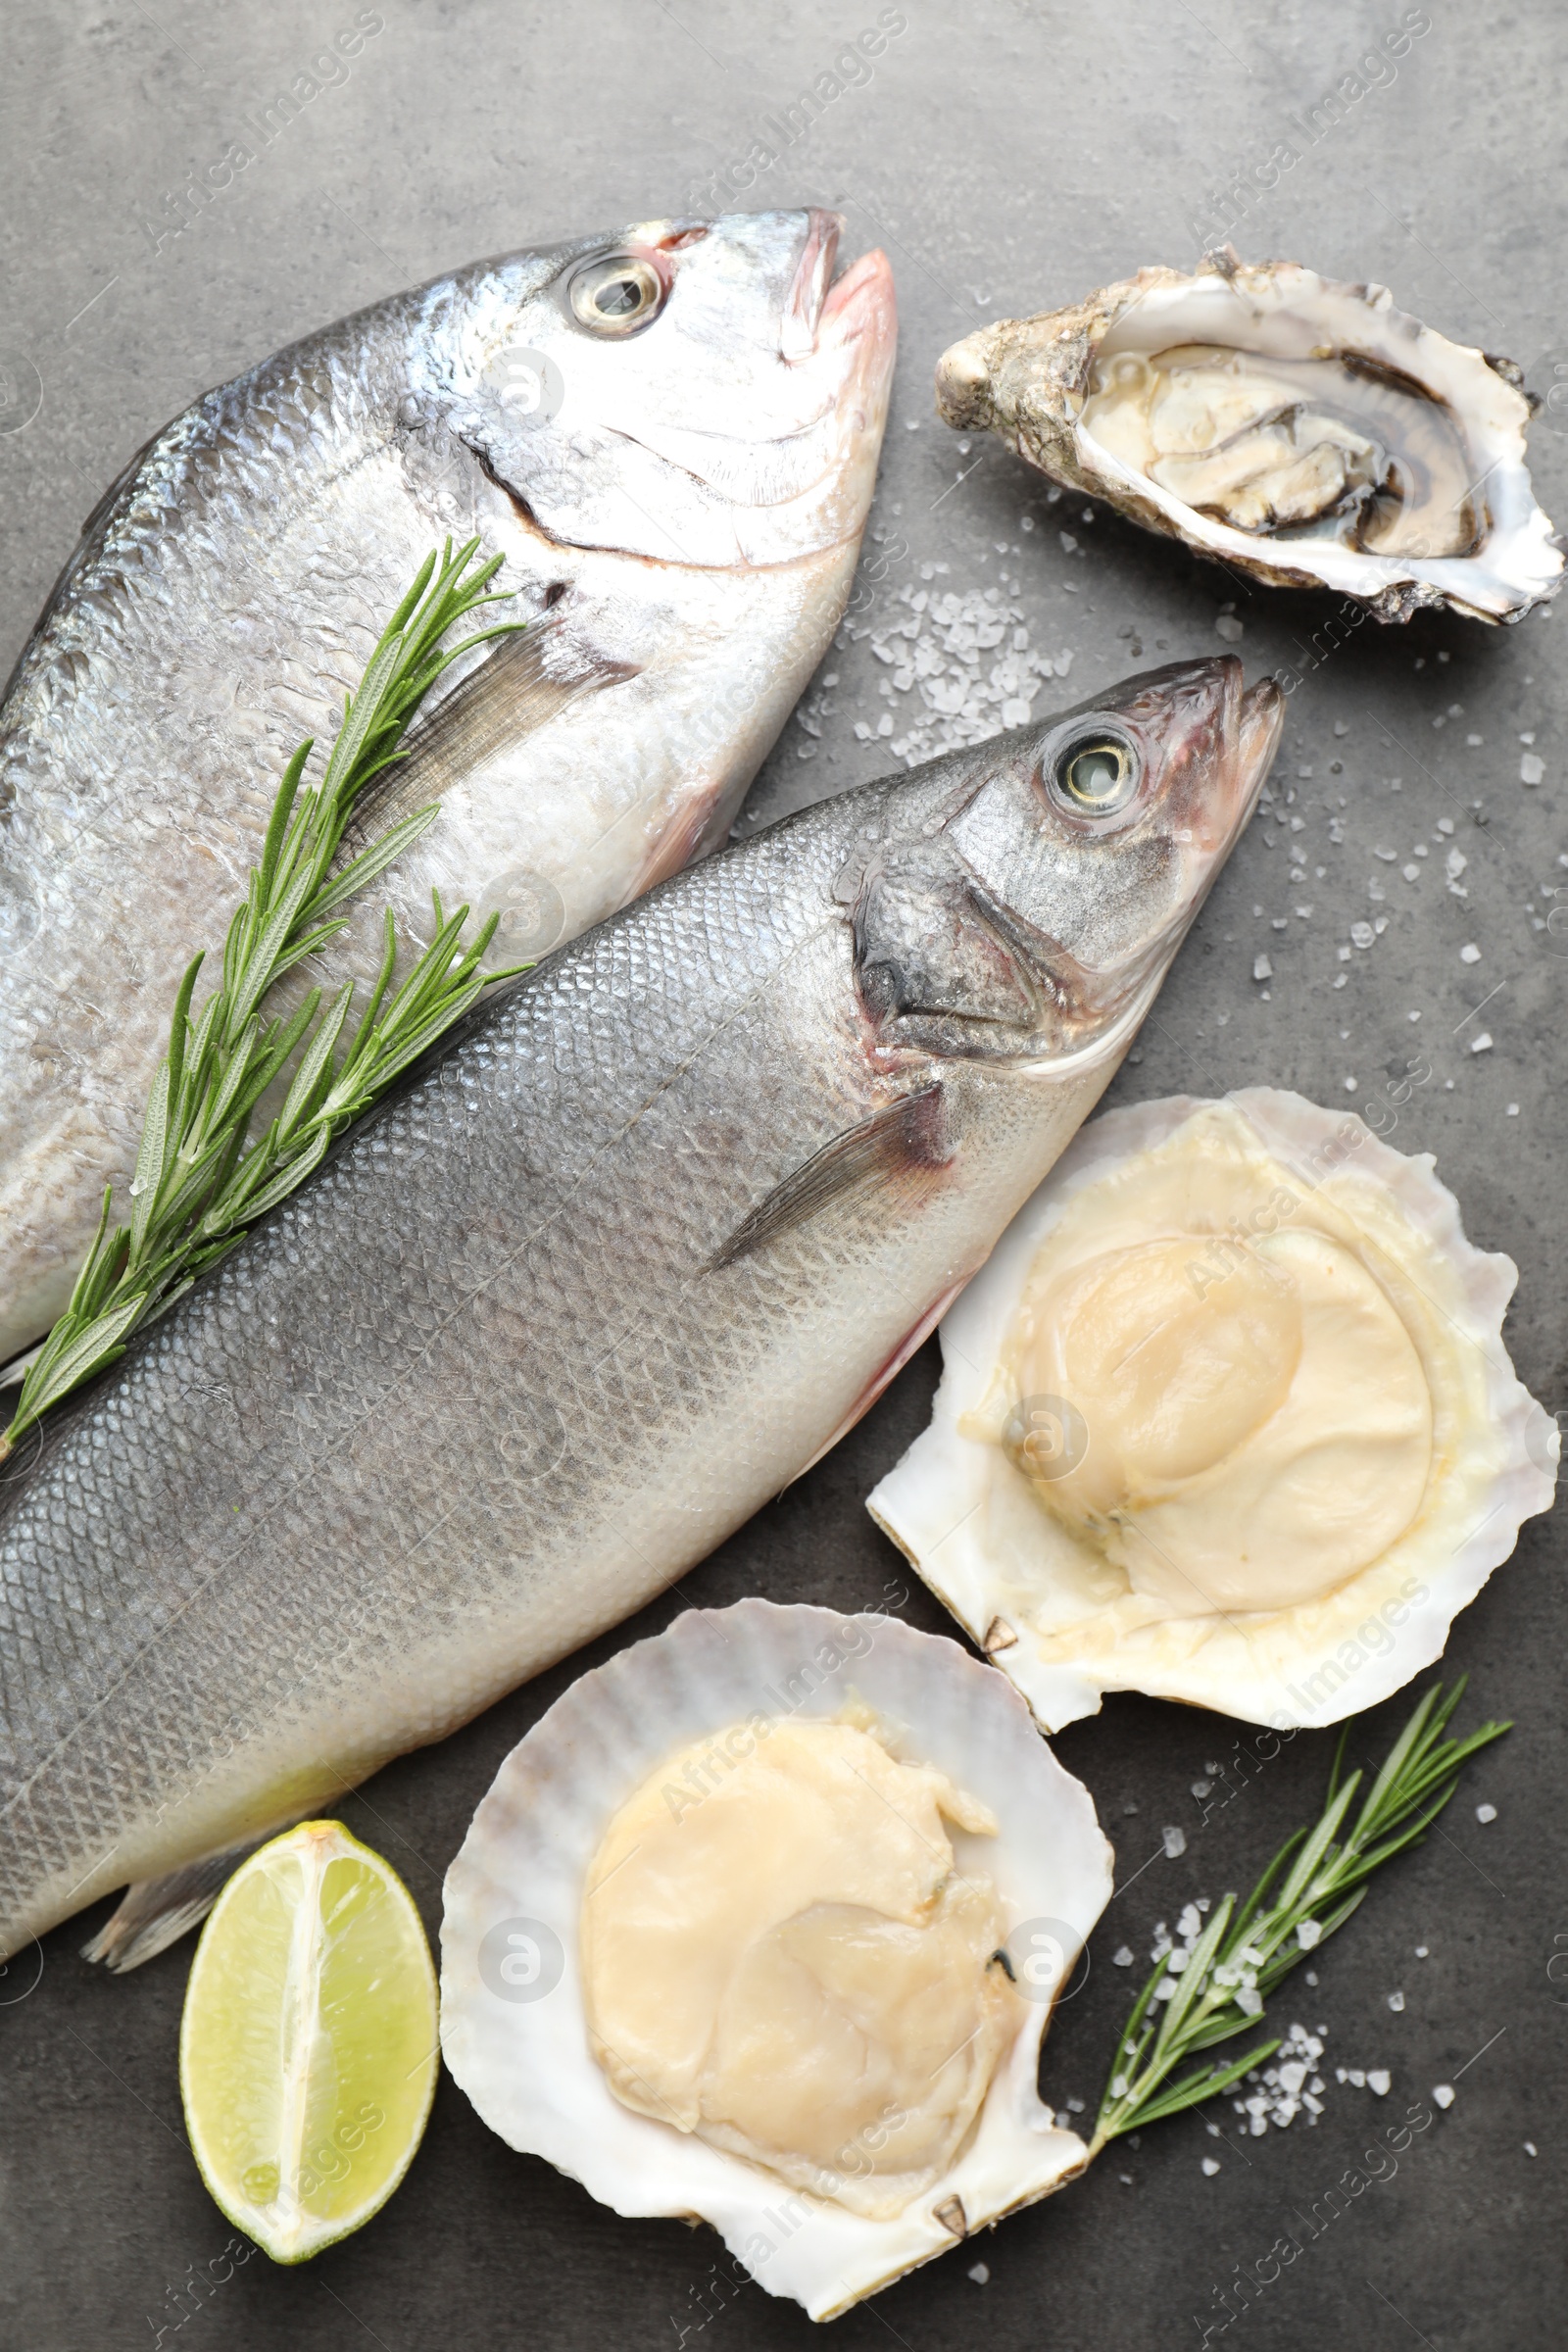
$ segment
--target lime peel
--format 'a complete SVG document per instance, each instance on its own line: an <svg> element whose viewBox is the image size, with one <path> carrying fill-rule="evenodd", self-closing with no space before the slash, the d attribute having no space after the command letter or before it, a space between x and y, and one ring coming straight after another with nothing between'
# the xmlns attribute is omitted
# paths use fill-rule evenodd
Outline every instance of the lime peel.
<svg viewBox="0 0 1568 2352"><path fill-rule="evenodd" d="M301 2262L364 2225L397 2188L419 2143L433 2097L439 2058L436 1980L424 1930L408 1890L386 1862L335 1821L302 1823L256 1851L228 1881L202 1934L187 1986L180 2044L181 2086L190 2144L209 2190L224 2214L280 2264Z"/></svg>

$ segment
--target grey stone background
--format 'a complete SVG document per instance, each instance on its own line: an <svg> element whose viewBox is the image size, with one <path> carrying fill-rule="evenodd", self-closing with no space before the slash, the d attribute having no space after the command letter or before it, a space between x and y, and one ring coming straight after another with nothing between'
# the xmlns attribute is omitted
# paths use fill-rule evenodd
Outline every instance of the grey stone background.
<svg viewBox="0 0 1568 2352"><path fill-rule="evenodd" d="M1396 1104L1400 1148L1434 1152L1479 1245L1507 1250L1522 1269L1510 1337L1521 1374L1554 1410L1564 1400L1562 1023L1568 941L1550 892L1567 886L1561 614L1499 632L1446 618L1361 629L1324 656L1325 602L1255 591L1100 512L1076 515L997 447L962 454L931 415L930 372L941 348L981 319L1057 305L1148 262L1192 263L1214 238L1388 285L1449 335L1517 357L1547 403L1532 433L1537 487L1549 512L1568 516L1568 326L1562 307L1564 19L1547 1L1480 13L1451 0L1250 8L1236 0L905 7L885 56L748 189L743 168L762 116L809 84L880 11L870 0L797 0L788 8L663 0L385 0L354 64L205 206L181 194L358 14L351 1L12 0L3 24L0 374L0 641L10 661L102 488L150 431L207 386L349 308L479 254L670 211L817 201L847 215L846 254L881 241L898 273L903 350L857 625L934 562L958 591L1015 577L1035 645L1076 653L1067 702L1146 661L1218 649L1231 605L1249 666L1294 677L1278 822L1254 824L1222 877L1111 1100L1270 1081L1331 1103L1385 1106L1417 1046L1432 1076ZM1448 1663L1472 1674L1471 1707L1517 1718L1426 1846L1392 1869L1278 2019L1328 2027L1325 2062L1392 2070L1388 2098L1333 2082L1320 2124L1220 2142L1186 2116L1117 2149L1083 2181L834 2326L838 2345L1135 2352L1203 2340L1226 2287L1394 2121L1451 2081L1455 2102L1224 2331L1252 2347L1504 2347L1560 2340L1568 1984L1562 1815L1564 1613L1558 1526L1540 1521L1453 1633ZM188 1946L117 1983L81 1964L77 1922L0 1981L0 2344L30 2352L153 2344L609 2347L806 2345L810 2324L733 2278L710 2232L621 2221L488 2133L448 2080L406 2186L363 2234L294 2273L256 2257L213 2287L230 2232L199 2181L181 2134L175 2047ZM1240 1885L1318 1797L1330 1740L1305 1735L1243 1780L1236 1724L1125 1697L1058 1742L1117 1842L1122 1886L1046 2050L1045 2095L1096 2102L1130 1982L1108 1956L1194 1896ZM758 1591L855 1607L905 1588L860 1499L924 1421L937 1366L929 1348L852 1439L689 1581L705 1602ZM405 1873L434 1931L441 1875L502 1755L590 1656L544 1678L457 1738L383 1774L344 1816ZM757 785L745 824L878 771L879 666L862 637L831 655L815 739L792 724ZM1402 1714L1397 1700L1354 1734L1370 1756ZM1393 67L1361 62L1400 26L1419 28ZM1383 934L1342 962L1350 924L1382 914ZM1544 780L1522 782L1520 732L1533 732ZM898 1605L934 1630L943 1613L918 1590ZM1222 1762L1229 1802L1191 1794ZM664 1623L662 1604L591 1655Z"/></svg>

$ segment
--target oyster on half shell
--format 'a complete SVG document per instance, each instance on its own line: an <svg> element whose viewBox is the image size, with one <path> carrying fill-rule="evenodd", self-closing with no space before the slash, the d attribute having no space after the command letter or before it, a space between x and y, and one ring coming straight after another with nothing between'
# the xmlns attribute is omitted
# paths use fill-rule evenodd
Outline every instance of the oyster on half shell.
<svg viewBox="0 0 1568 2352"><path fill-rule="evenodd" d="M1452 342L1396 307L1386 287L1336 283L1296 263L1240 264L1228 248L1190 274L1154 267L1058 312L993 323L949 348L937 366L937 411L954 427L990 429L1058 482L1099 496L1148 527L1175 536L1271 585L1328 588L1364 602L1381 620L1404 620L1420 606L1443 605L1491 622L1514 621L1559 588L1564 561L1548 518L1534 499L1524 454L1531 404L1514 364Z"/></svg>

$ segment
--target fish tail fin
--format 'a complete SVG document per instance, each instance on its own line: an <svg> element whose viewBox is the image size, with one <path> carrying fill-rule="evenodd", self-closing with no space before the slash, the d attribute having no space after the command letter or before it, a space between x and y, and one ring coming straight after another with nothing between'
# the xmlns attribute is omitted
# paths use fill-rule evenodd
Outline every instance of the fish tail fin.
<svg viewBox="0 0 1568 2352"><path fill-rule="evenodd" d="M253 1838L201 1857L160 1877L137 1882L127 1887L117 1909L81 1950L82 1958L124 1974L160 1954L202 1920L238 1865L276 1832L270 1829L264 1838Z"/></svg>

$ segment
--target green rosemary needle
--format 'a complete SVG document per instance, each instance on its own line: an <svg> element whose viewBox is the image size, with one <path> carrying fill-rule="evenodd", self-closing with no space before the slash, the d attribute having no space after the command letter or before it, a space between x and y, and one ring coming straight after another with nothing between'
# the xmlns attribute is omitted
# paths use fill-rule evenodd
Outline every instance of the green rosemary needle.
<svg viewBox="0 0 1568 2352"><path fill-rule="evenodd" d="M1226 2089L1279 2048L1278 2037L1250 2048L1241 2058L1178 2074L1190 2057L1257 2026L1265 1998L1305 1955L1342 1927L1359 1905L1372 1873L1403 1848L1418 1841L1454 1793L1461 1765L1511 1726L1490 1721L1460 1740L1444 1737L1466 1685L1463 1677L1446 1697L1440 1683L1425 1694L1392 1749L1349 1829L1345 1828L1363 1776L1341 1777L1349 1723L1339 1740L1322 1816L1287 1840L1243 1904L1231 1892L1216 1906L1193 1948L1161 1957L1140 1994L1118 2046L1093 2136L1092 2153L1115 2137L1200 2103Z"/></svg>
<svg viewBox="0 0 1568 2352"><path fill-rule="evenodd" d="M335 872L332 864L361 795L397 759L407 726L436 679L464 652L525 624L500 621L443 650L442 639L462 619L511 599L484 593L502 558L471 568L479 540L428 557L377 644L337 735L318 786L301 790L314 740L300 744L277 791L260 860L227 928L220 985L193 1017L192 1000L205 956L193 957L175 995L168 1048L151 1091L125 1222L111 1223L112 1188L106 1188L97 1233L69 1303L30 1365L0 1456L53 1405L122 1353L130 1334L163 1311L317 1166L336 1136L470 1005L482 988L513 973L479 968L499 918L492 915L466 950L459 946L467 906L447 917L434 896L436 935L400 989L389 996L398 952L393 913L386 909L381 968L341 1058L333 1061L356 990L346 982L321 1011L322 990L314 987L287 1020L267 1014L269 995L288 969L331 943L347 926L336 910L390 865L437 817L439 803L400 819ZM283 1106L259 1137L249 1135L255 1106L298 1054Z"/></svg>

